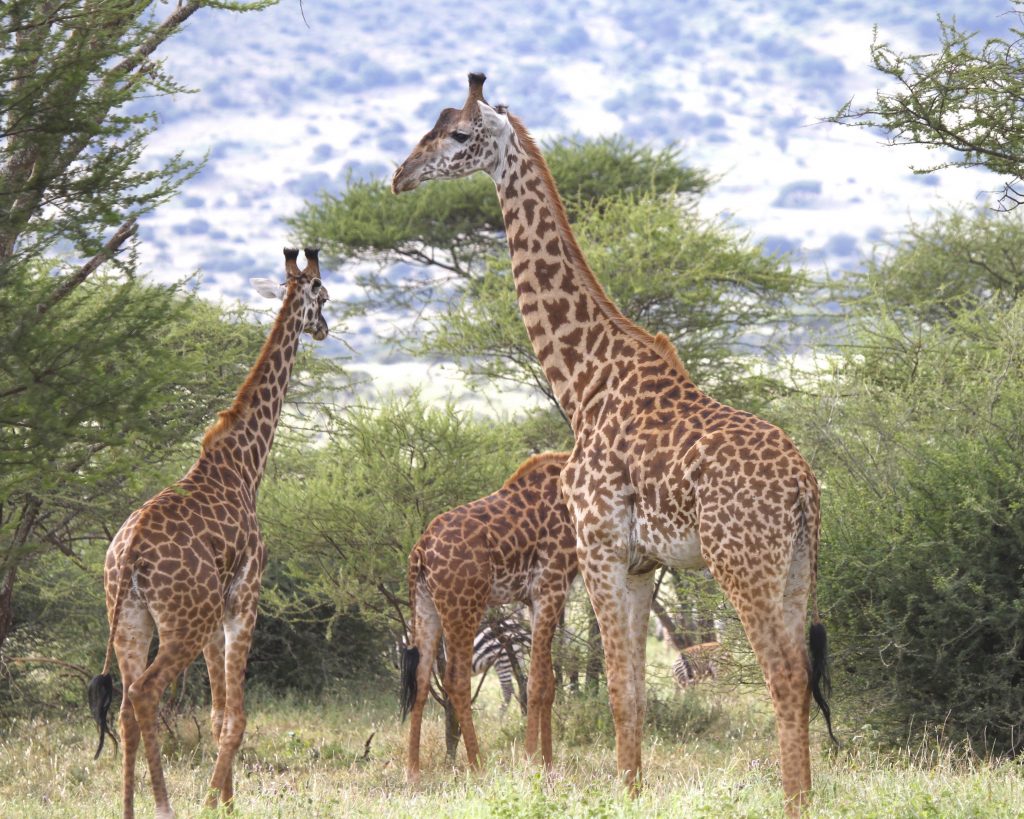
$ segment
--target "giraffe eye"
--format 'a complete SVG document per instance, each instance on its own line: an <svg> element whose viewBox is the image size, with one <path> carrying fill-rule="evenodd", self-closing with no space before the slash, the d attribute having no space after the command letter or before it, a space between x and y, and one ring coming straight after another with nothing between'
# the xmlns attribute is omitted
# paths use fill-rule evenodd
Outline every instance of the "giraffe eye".
<svg viewBox="0 0 1024 819"><path fill-rule="evenodd" d="M454 131L451 135L453 139L460 143L464 143L469 137L469 135L465 133L458 131Z"/></svg>

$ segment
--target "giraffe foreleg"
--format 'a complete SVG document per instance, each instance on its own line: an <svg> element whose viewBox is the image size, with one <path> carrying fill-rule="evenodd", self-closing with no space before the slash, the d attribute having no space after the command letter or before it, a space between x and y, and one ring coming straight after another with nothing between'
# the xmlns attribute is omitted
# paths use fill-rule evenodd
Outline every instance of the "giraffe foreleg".
<svg viewBox="0 0 1024 819"><path fill-rule="evenodd" d="M641 773L641 747L646 706L646 647L651 605L655 583L655 570L643 574L627 576L626 580L629 611L628 622L627 649L631 652L632 689L634 693L634 712L633 717L637 742L636 757L637 763L637 784Z"/></svg>
<svg viewBox="0 0 1024 819"><path fill-rule="evenodd" d="M637 794L640 785L642 724L637 718L643 713L642 693L637 691L637 680L642 678L643 671L634 667L638 659L636 650L631 644L633 614L636 604L633 598L648 591L648 584L630 583L626 563L611 550L585 546L581 540L577 550L582 574L599 624L604 650L609 697L615 726L617 769L622 780L632 794Z"/></svg>

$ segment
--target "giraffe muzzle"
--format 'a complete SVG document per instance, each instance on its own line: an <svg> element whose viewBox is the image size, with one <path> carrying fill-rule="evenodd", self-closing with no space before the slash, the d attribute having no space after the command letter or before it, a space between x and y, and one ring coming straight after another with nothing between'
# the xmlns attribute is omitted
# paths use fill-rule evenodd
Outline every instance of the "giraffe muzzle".
<svg viewBox="0 0 1024 819"><path fill-rule="evenodd" d="M394 194L399 194L413 190L418 187L419 181L411 170L415 171L415 167L408 169L408 161L397 168L393 175L391 183L391 187Z"/></svg>

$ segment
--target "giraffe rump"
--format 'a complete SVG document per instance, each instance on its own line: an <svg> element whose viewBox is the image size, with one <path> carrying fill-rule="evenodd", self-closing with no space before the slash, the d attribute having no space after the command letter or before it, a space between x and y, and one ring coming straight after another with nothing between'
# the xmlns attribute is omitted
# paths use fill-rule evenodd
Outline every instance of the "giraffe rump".
<svg viewBox="0 0 1024 819"><path fill-rule="evenodd" d="M420 658L419 649L414 646L402 649L401 670L401 690L400 694L401 704L401 718L403 722L415 703L417 691L417 681L416 677Z"/></svg>
<svg viewBox="0 0 1024 819"><path fill-rule="evenodd" d="M118 739L109 726L108 715L113 698L113 689L112 676L108 674L100 674L92 678L88 686L88 698L89 706L99 730L99 743L93 759L98 759L103 748L105 736L109 735L114 742L118 745Z"/></svg>

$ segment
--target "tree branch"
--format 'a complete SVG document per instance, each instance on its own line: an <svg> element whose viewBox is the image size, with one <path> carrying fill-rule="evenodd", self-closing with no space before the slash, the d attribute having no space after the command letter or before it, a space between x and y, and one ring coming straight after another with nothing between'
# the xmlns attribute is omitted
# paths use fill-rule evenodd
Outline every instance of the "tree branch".
<svg viewBox="0 0 1024 819"><path fill-rule="evenodd" d="M100 265L114 256L125 242L137 232L137 222L136 217L131 217L114 234L94 257L84 264L73 274L65 278L51 293L47 300L37 305L37 313L41 316L70 294L73 290L84 282Z"/></svg>

